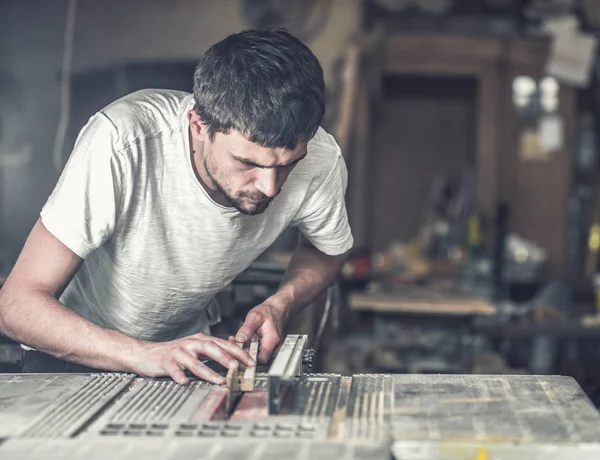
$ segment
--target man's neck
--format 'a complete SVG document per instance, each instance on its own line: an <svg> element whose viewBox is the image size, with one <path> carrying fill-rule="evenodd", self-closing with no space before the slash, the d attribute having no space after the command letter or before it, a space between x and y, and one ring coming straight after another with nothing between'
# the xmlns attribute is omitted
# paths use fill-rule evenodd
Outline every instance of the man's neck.
<svg viewBox="0 0 600 460"><path fill-rule="evenodd" d="M204 149L202 143L197 143L189 133L189 142L192 168L197 179L210 196L212 200L221 205L228 206L228 202L216 185L206 170L204 162Z"/></svg>

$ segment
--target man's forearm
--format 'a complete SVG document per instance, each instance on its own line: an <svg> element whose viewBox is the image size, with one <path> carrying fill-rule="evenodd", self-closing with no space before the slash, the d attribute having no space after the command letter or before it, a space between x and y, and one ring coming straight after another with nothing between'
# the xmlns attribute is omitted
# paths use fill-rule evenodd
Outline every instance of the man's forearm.
<svg viewBox="0 0 600 460"><path fill-rule="evenodd" d="M324 254L309 243L305 238L301 237L300 243L294 252L291 259L282 284L276 293L270 298L269 302L283 309L284 318L289 318L311 302L326 288L333 282L338 275L348 255L331 256Z"/></svg>
<svg viewBox="0 0 600 460"><path fill-rule="evenodd" d="M105 329L86 320L57 301L52 295L41 292L6 292L0 292L0 330L14 340L59 358L75 362L94 368L117 371L132 371L128 359L141 342L114 331Z"/></svg>

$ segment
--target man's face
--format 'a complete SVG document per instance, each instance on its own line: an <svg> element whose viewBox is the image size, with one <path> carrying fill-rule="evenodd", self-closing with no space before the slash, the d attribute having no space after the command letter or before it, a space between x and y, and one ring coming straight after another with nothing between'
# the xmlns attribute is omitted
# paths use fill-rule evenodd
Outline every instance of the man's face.
<svg viewBox="0 0 600 460"><path fill-rule="evenodd" d="M213 184L240 213L247 215L255 215L264 212L275 197L281 190L283 184L297 163L305 157L307 150L307 142L299 143L293 151L281 148L266 148L249 141L237 131L233 131L227 134L216 133L212 141L206 135L203 144L203 165Z"/></svg>

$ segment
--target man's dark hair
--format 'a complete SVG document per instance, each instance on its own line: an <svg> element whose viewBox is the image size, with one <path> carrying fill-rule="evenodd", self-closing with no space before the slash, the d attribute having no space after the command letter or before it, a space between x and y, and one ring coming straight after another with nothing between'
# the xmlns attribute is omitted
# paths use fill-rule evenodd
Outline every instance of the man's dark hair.
<svg viewBox="0 0 600 460"><path fill-rule="evenodd" d="M247 30L230 36L212 46L201 58L194 75L194 87L195 109L208 129L211 139L216 132L226 133L236 129L249 140L264 147L294 149L298 142L307 141L313 137L322 121L325 108L325 89L322 66L309 48L283 29L266 30Z"/></svg>

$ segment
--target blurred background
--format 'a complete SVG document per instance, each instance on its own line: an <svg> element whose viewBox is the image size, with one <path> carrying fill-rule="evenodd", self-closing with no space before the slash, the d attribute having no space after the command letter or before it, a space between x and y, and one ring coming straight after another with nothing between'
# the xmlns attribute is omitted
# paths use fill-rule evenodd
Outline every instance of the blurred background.
<svg viewBox="0 0 600 460"><path fill-rule="evenodd" d="M226 36L246 28L284 26L313 49L325 70L328 98L324 127L337 138L349 169L347 204L356 244L338 282L289 324L289 331L308 333L316 351L316 370L346 374L363 372L426 373L560 374L574 376L596 405L600 405L600 264L600 203L598 144L600 104L597 36L600 32L600 2L591 0L88 0L0 0L0 282L9 273L28 234L64 166L79 130L93 113L119 97L142 88L170 88L191 91L193 70L204 50ZM225 335L247 311L276 289L298 236L290 228L260 259L219 296L225 321L214 332ZM19 346L0 336L0 370L19 369Z"/></svg>

